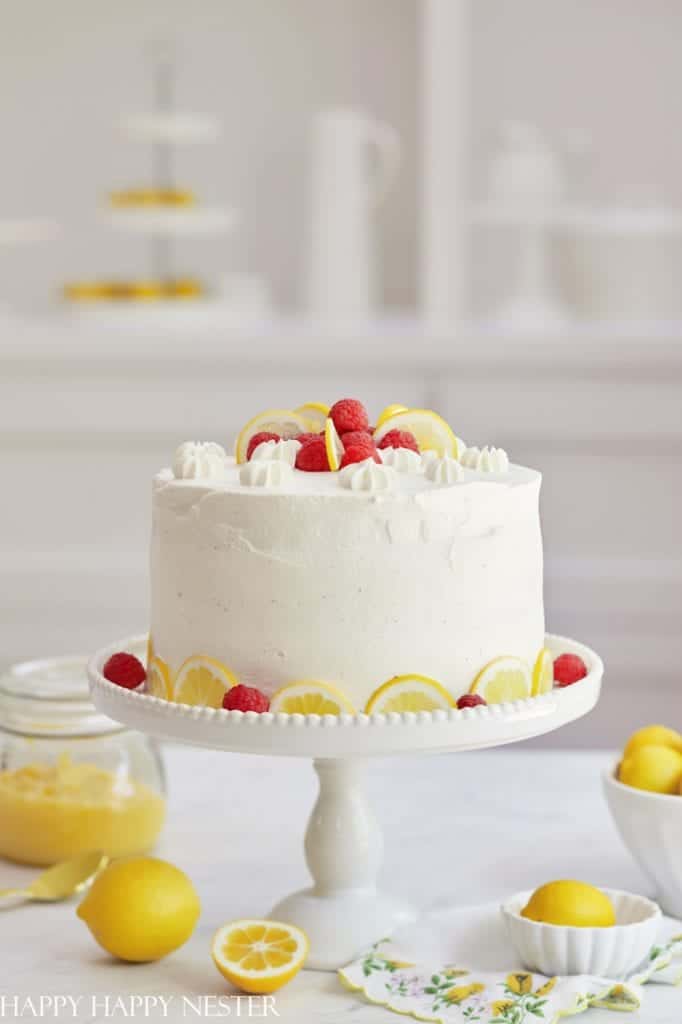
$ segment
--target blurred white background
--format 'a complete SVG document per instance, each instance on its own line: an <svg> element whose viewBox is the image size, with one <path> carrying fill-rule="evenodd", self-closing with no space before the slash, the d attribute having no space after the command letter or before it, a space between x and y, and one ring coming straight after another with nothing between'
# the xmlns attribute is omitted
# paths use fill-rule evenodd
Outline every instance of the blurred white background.
<svg viewBox="0 0 682 1024"><path fill-rule="evenodd" d="M150 476L190 435L229 442L242 421L259 408L356 395L375 412L388 402L434 405L469 442L503 444L514 460L542 468L548 625L596 646L607 662L606 692L597 712L546 741L559 744L614 744L644 720L679 721L681 701L682 521L682 242L675 219L682 207L682 137L678 129L682 7L664 0L475 0L452 0L452 7L470 8L467 30L452 42L452 54L466 65L443 71L438 132L451 132L458 169L442 213L463 247L467 302L449 322L425 317L420 298L428 287L425 185L435 160L423 134L433 99L424 24L440 0L149 0L111 5L8 0L0 43L0 218L50 217L61 225L57 240L0 250L0 297L9 307L0 320L0 425L4 466L0 516L0 661L90 648L146 626L146 556ZM65 280L149 276L148 246L140 235L112 232L97 214L110 190L148 183L150 151L121 137L121 117L151 107L152 77L145 44L160 36L176 40L178 108L215 114L223 125L217 144L177 150L176 178L204 202L239 210L238 230L208 239L183 238L173 246L177 270L212 283L234 272L263 275L272 293L273 317L243 324L132 309L112 317L65 309L58 299ZM400 173L375 218L381 302L362 323L305 322L304 283L313 117L322 107L356 107L393 126L403 143ZM490 166L506 120L532 123L558 160L571 209L588 210L580 228L554 232L543 255L567 323L530 331L488 321L514 287L520 252L517 230L478 225L465 232L470 200L486 201ZM625 229L602 231L609 216Z"/></svg>

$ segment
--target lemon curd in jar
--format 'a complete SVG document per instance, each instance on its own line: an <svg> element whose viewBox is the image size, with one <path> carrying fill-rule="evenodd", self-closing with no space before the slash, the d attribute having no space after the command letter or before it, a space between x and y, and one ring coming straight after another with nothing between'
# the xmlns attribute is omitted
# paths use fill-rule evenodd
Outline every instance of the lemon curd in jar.
<svg viewBox="0 0 682 1024"><path fill-rule="evenodd" d="M48 865L90 850L100 850L114 857L145 853L152 848L166 819L163 774L158 753L149 739L126 729L98 713L88 699L84 660L69 658L24 663L13 667L0 681L0 856L22 863Z"/></svg>

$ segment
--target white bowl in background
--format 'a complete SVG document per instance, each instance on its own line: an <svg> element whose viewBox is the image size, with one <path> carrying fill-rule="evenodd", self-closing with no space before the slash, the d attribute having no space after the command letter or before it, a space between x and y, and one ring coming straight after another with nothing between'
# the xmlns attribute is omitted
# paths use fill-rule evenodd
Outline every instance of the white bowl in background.
<svg viewBox="0 0 682 1024"><path fill-rule="evenodd" d="M625 844L640 866L656 886L657 897L665 913L677 918L682 918L682 796L659 794L634 788L617 781L618 762L603 775L604 792L611 814Z"/></svg>
<svg viewBox="0 0 682 1024"><path fill-rule="evenodd" d="M532 891L518 893L501 906L501 911L509 937L526 968L548 976L588 974L611 978L622 978L636 969L645 959L656 940L662 915L658 906L646 898L618 890L604 889L603 891L612 901L616 916L616 925L609 927L572 927L536 922L521 916L521 911L532 895Z"/></svg>

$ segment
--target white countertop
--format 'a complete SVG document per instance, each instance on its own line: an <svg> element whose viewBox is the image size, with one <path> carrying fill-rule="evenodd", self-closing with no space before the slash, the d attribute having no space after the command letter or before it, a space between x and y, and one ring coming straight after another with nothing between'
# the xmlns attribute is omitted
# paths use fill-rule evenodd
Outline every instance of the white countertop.
<svg viewBox="0 0 682 1024"><path fill-rule="evenodd" d="M131 995L174 995L166 1020L218 1019L227 1015L214 1000L202 1004L202 1019L181 999L229 994L209 957L210 938L219 925L239 917L264 915L280 897L308 883L301 840L315 796L315 779L309 761L225 754L198 750L166 748L170 797L168 823L158 853L186 870L199 890L204 911L190 944L158 964L128 966L108 960L75 915L74 905L25 905L0 911L0 1019L15 1020L12 1000L60 994L81 998L75 1018L70 1005L62 1009L58 1019L91 1022L126 1019L114 1000L122 995L130 1020ZM649 885L619 840L601 793L600 770L612 758L604 753L510 749L489 752L376 760L368 765L368 792L385 833L386 849L382 885L423 908L487 902L554 878L571 877L651 895ZM275 998L279 1018L301 1024L352 1021L356 1024L395 1024L401 1018L343 991L334 974L304 972ZM643 1011L630 1017L634 1024L671 1024L682 1019L682 992L665 986L649 986ZM31 877L31 872L0 861L0 889ZM619 1016L595 1009L584 1016L585 1024L616 1024ZM147 1019L164 1019L161 1003L148 1007ZM42 1019L56 1019L47 1003ZM248 1020L248 1005L242 1000L241 1015ZM237 1006L232 1003L230 1018L237 1019ZM110 997L108 1018L102 999ZM20 1019L32 1019L29 1007ZM145 1019L143 1007L134 1016Z"/></svg>

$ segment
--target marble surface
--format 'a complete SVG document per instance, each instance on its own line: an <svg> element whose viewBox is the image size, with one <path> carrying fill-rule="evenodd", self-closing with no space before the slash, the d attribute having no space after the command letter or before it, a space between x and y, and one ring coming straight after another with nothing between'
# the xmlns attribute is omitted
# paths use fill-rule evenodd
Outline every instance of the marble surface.
<svg viewBox="0 0 682 1024"><path fill-rule="evenodd" d="M158 852L188 871L200 893L204 913L190 944L158 964L130 966L110 961L95 944L71 905L26 905L0 910L0 1020L35 1019L40 997L70 996L80 1002L61 1006L58 1019L94 1024L105 1020L142 1019L190 1020L250 1018L247 1000L218 1002L230 992L211 964L208 949L214 929L232 918L263 915L283 895L308 883L302 852L302 834L316 793L310 762L166 747L165 753L169 777L169 820ZM425 909L492 901L553 878L570 876L651 895L650 887L617 837L601 793L599 771L613 756L606 753L528 750L521 747L480 753L384 759L367 763L367 787L387 840L382 885ZM304 972L279 995L268 1018L314 1024L383 1024L401 1019L342 990L334 974ZM682 1018L682 992L651 985L642 1012L629 1018L642 1024L672 1024ZM0 888L23 882L32 872L0 861ZM614 1024L618 1016L595 1009L583 1018L587 1024ZM43 1002L41 1019L57 1019L55 1005ZM264 1005L255 1001L250 1007L252 1019L264 1019ZM132 1003L134 997L164 997L170 1003Z"/></svg>

